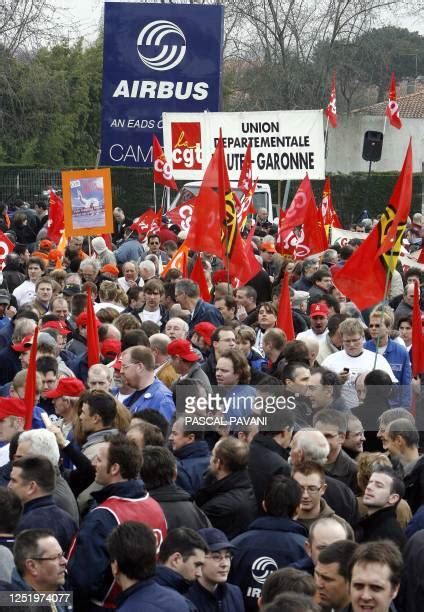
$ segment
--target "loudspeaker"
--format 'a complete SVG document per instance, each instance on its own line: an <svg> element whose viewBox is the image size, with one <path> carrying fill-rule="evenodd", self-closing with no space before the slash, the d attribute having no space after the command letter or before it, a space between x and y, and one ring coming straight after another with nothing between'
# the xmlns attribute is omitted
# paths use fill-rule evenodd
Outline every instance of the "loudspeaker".
<svg viewBox="0 0 424 612"><path fill-rule="evenodd" d="M365 161L376 162L380 161L381 157L383 142L383 133L378 131L365 131L363 146L362 157Z"/></svg>

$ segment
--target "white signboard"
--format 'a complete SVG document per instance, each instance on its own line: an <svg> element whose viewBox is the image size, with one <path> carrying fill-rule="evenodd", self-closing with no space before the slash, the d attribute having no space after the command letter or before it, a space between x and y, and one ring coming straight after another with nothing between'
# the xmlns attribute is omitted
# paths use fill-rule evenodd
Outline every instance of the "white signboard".
<svg viewBox="0 0 424 612"><path fill-rule="evenodd" d="M324 137L323 114L321 110L309 110L307 111L279 111L232 113L163 113L163 124L164 148L166 158L171 165L175 179L194 180L201 180L216 146L221 128L223 137L230 180L238 180L245 152L250 142L252 149L253 180L302 180L307 173L310 179L325 179Z"/></svg>

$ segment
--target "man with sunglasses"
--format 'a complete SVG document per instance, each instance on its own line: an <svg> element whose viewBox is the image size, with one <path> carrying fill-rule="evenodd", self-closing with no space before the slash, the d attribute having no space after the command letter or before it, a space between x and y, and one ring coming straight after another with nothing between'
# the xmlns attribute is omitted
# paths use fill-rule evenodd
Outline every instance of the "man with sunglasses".
<svg viewBox="0 0 424 612"><path fill-rule="evenodd" d="M141 258L142 262L150 254L156 255L160 262L160 270L162 270L163 266L169 262L169 257L165 251L161 250L160 246L161 244L159 235L153 234L148 237L147 242L148 249Z"/></svg>
<svg viewBox="0 0 424 612"><path fill-rule="evenodd" d="M18 602L18 595L21 602L25 601L25 591L31 598L30 591L34 596L34 605L38 602L37 607L33 608L29 602L27 607L20 607L21 610L30 610L36 609L41 612L53 611L62 612L71 612L72 608L70 594L62 590L65 583L67 561L64 552L52 531L45 529L30 529L24 531L17 536L14 547L14 558L15 564L10 583L0 583L4 605L9 610L14 602ZM6 596L10 598L10 605L6 606ZM42 593L45 598L44 606L41 599Z"/></svg>

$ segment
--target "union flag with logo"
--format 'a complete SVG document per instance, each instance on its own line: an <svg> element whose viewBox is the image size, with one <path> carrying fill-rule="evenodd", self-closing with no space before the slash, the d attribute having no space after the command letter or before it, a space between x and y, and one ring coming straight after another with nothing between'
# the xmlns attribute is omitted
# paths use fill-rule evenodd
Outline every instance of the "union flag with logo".
<svg viewBox="0 0 424 612"><path fill-rule="evenodd" d="M353 302L361 310L371 307L383 300L385 296L386 280L394 272L402 245L402 240L410 210L412 195L412 150L410 141L401 172L387 206L378 223L365 240L347 261L342 268L337 269L333 274L333 281L337 288Z"/></svg>
<svg viewBox="0 0 424 612"><path fill-rule="evenodd" d="M332 200L332 194L330 178L327 176L324 186L322 195L321 208L321 212L324 225L326 228L330 226L342 229L342 225L338 216L334 208Z"/></svg>
<svg viewBox="0 0 424 612"><path fill-rule="evenodd" d="M178 187L173 177L170 165L167 161L162 148L156 136L153 134L153 168L154 182L157 184L161 184L174 190L178 191Z"/></svg>
<svg viewBox="0 0 424 612"><path fill-rule="evenodd" d="M399 109L397 101L396 88L396 82L395 75L396 74L392 73L390 82L389 91L389 98L387 107L385 113L389 120L390 124L394 127L398 129L402 129L402 123L399 114Z"/></svg>
<svg viewBox="0 0 424 612"><path fill-rule="evenodd" d="M331 93L329 102L325 110L325 114L327 117L329 122L333 128L337 128L337 121L336 98L336 89L335 74L333 74L332 81Z"/></svg>

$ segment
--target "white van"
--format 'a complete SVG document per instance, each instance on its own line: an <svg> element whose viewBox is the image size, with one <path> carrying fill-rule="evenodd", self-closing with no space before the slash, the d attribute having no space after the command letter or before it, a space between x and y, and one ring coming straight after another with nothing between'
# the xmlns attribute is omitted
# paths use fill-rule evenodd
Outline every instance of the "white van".
<svg viewBox="0 0 424 612"><path fill-rule="evenodd" d="M273 223L273 213L271 191L269 184L265 183L258 183L253 198L253 204L256 210L260 208L266 208L268 212L268 220ZM170 210L180 205L197 196L199 192L201 184L201 181L194 181L185 183L171 203L169 209ZM238 197L241 198L242 192L237 187L237 183L231 181L231 187Z"/></svg>

